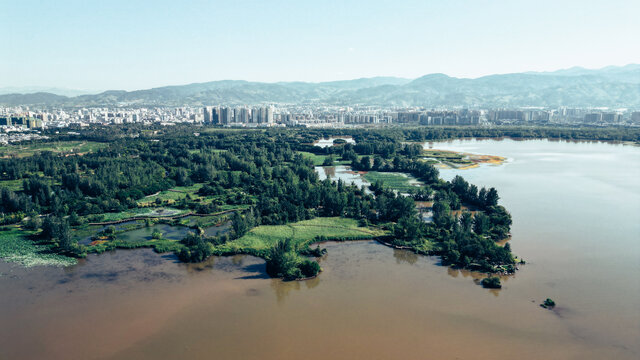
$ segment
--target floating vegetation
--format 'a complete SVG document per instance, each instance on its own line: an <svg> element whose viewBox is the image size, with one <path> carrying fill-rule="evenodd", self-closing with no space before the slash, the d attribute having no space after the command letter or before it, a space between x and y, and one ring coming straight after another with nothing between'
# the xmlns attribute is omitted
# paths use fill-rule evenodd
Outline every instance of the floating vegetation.
<svg viewBox="0 0 640 360"><path fill-rule="evenodd" d="M484 288L497 289L503 288L502 287L499 277L488 277L483 279L482 278L481 284Z"/></svg>
<svg viewBox="0 0 640 360"><path fill-rule="evenodd" d="M77 259L57 254L52 251L52 246L47 244L37 244L25 236L28 232L21 231L18 227L5 227L3 231L0 231L0 258L8 262L17 263L25 267L44 266L69 266L77 263Z"/></svg>
<svg viewBox="0 0 640 360"><path fill-rule="evenodd" d="M549 298L547 298L540 306L546 309L553 309L556 305L555 301Z"/></svg>

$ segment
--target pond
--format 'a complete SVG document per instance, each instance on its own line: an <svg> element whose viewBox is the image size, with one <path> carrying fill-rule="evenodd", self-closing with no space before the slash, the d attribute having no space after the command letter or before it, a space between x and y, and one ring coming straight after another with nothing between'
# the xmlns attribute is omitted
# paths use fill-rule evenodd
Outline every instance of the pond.
<svg viewBox="0 0 640 360"><path fill-rule="evenodd" d="M359 187L365 186L368 190L370 183L363 178L362 173L357 171L353 171L350 166L346 165L339 165L337 166L316 166L315 169L319 176L319 179L322 180L329 178L334 181L342 180L347 184L353 184Z"/></svg>
<svg viewBox="0 0 640 360"><path fill-rule="evenodd" d="M174 226L166 224L156 224L138 229L116 234L116 239L126 241L136 241L143 240L147 241L152 239L152 234L157 231L161 233L163 238L166 239L179 241L185 237L189 231L194 231L187 227L181 226Z"/></svg>
<svg viewBox="0 0 640 360"><path fill-rule="evenodd" d="M313 145L316 146L323 148L330 147L334 145L334 140L340 139L345 141L347 143L355 145L356 141L351 137L330 137L328 138L322 138L314 142Z"/></svg>

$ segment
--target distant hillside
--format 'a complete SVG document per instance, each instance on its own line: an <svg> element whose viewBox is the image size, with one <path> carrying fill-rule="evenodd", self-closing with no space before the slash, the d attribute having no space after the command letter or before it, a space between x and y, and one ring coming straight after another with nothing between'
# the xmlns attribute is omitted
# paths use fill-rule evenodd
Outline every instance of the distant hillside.
<svg viewBox="0 0 640 360"><path fill-rule="evenodd" d="M96 93L97 91L82 90L62 88L49 87L33 86L26 86L24 87L0 87L0 95L5 94L28 94L32 93L43 92L66 96L75 96Z"/></svg>
<svg viewBox="0 0 640 360"><path fill-rule="evenodd" d="M69 97L45 93L0 95L0 105L84 106L120 105L124 106L189 105L197 106L218 104L239 105L248 105L264 103L322 103L340 105L356 104L398 106L476 106L499 107L541 106L610 107L640 107L640 65L628 65L621 67L612 66L597 70L574 68L552 72L532 72L486 76L475 79L454 78L443 74L431 74L412 80L389 77L381 77L318 83L294 82L267 83L227 80L176 86L169 86L137 91L109 91L98 94Z"/></svg>

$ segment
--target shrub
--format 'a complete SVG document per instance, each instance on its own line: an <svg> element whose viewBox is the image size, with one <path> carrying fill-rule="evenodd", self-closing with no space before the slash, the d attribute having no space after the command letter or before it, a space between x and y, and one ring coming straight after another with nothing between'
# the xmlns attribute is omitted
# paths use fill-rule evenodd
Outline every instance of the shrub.
<svg viewBox="0 0 640 360"><path fill-rule="evenodd" d="M182 248L178 254L179 259L184 262L201 262L205 260L213 254L213 246L210 244L202 241L197 244L186 248Z"/></svg>
<svg viewBox="0 0 640 360"><path fill-rule="evenodd" d="M319 264L315 261L307 259L305 259L299 266L300 269L304 277L313 277L317 275L319 273L321 269Z"/></svg>
<svg viewBox="0 0 640 360"><path fill-rule="evenodd" d="M313 249L308 247L300 252L301 255L317 257L320 257L326 253L326 249L322 248L320 248L318 244L315 249L314 247Z"/></svg>
<svg viewBox="0 0 640 360"><path fill-rule="evenodd" d="M299 279L305 277L299 267L292 267L288 269L287 269L283 277L285 281L286 280L294 280Z"/></svg>
<svg viewBox="0 0 640 360"><path fill-rule="evenodd" d="M489 278L485 278L481 281L482 287L487 288L498 289L502 287L499 277L487 277Z"/></svg>
<svg viewBox="0 0 640 360"><path fill-rule="evenodd" d="M42 223L40 219L37 215L33 215L28 218L30 219L26 221L24 225L24 228L28 230L36 230L40 227Z"/></svg>

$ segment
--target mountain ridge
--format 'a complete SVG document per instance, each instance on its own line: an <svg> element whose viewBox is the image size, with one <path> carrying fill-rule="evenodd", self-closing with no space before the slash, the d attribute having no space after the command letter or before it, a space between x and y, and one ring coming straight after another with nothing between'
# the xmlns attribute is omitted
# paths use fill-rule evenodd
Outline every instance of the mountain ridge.
<svg viewBox="0 0 640 360"><path fill-rule="evenodd" d="M458 78L439 73L428 74L415 79L392 77L377 77L314 83L308 82L282 82L270 83L241 80L222 80L182 85L173 85L133 91L110 90L95 94L84 94L71 97L44 92L25 94L0 94L0 104L11 106L21 105L56 106L180 106L185 105L198 106L219 104L232 105L249 105L269 103L320 103L334 105L424 106L507 107L537 106L542 107L565 106L588 107L640 107L640 64L630 64L623 66L610 66L600 69L587 69L576 67L550 72L529 72L489 75L476 78Z"/></svg>

